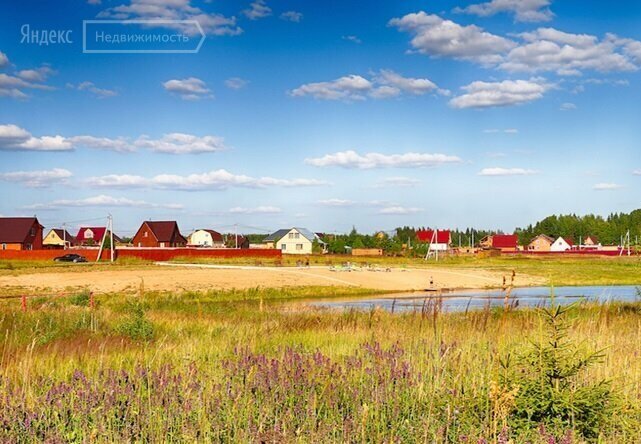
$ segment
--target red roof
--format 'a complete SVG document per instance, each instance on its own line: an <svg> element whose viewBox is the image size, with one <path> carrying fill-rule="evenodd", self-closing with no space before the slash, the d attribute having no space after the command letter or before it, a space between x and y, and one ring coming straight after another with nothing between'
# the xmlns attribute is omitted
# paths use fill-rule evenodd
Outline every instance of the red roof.
<svg viewBox="0 0 641 444"><path fill-rule="evenodd" d="M416 232L416 236L420 242L429 243L434 240L434 230L419 230ZM451 241L451 237L450 230L437 230L436 238L434 243L445 244L449 244Z"/></svg>
<svg viewBox="0 0 641 444"><path fill-rule="evenodd" d="M147 221L143 224L147 224L153 234L156 238L158 242L171 242L175 240L172 238L175 231L178 231L178 236L182 239L176 239L186 242L186 239L181 235L177 225L177 221Z"/></svg>
<svg viewBox="0 0 641 444"><path fill-rule="evenodd" d="M39 224L36 217L6 217L4 218L0 218L0 243L23 243L30 234L30 231L34 224Z"/></svg>
<svg viewBox="0 0 641 444"><path fill-rule="evenodd" d="M96 242L100 242L104 236L107 227L81 227L78 232L76 237L76 241L80 243L92 240L92 241Z"/></svg>
<svg viewBox="0 0 641 444"><path fill-rule="evenodd" d="M518 242L518 235L491 235L492 243L492 247L497 248L517 248Z"/></svg>
<svg viewBox="0 0 641 444"><path fill-rule="evenodd" d="M205 231L209 233L211 235L213 243L214 242L223 242L224 240L222 234L216 231L207 229L202 230Z"/></svg>
<svg viewBox="0 0 641 444"><path fill-rule="evenodd" d="M572 247L573 246L575 245L574 239L570 237L564 237L563 239L565 240L568 245Z"/></svg>

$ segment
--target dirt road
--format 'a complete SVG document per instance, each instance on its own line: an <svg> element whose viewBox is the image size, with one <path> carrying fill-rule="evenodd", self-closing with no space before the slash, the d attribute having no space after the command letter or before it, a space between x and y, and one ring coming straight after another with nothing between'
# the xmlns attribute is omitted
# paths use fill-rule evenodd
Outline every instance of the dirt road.
<svg viewBox="0 0 641 444"><path fill-rule="evenodd" d="M31 291L40 290L60 291L65 289L85 287L97 292L111 292L136 291L143 282L146 289L175 291L180 290L237 289L260 287L278 288L296 286L352 286L380 290L401 291L422 290L430 286L430 280L436 288L478 288L498 287L502 284L504 275L483 270L447 268L419 269L404 269L394 268L389 271L382 269L378 271L333 271L326 267L297 268L289 267L259 267L163 264L153 268L135 269L67 271L63 273L43 272L13 276L0 276L0 287L8 290L23 289ZM515 285L522 286L544 284L541 279L527 276L516 276Z"/></svg>

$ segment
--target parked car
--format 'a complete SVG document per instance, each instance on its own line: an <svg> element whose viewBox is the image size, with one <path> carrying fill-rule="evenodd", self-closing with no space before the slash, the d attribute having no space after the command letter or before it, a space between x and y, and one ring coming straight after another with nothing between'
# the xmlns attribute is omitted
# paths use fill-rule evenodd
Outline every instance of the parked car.
<svg viewBox="0 0 641 444"><path fill-rule="evenodd" d="M76 254L68 254L54 258L55 263L56 262L72 262L74 263L87 262L87 259L83 256Z"/></svg>

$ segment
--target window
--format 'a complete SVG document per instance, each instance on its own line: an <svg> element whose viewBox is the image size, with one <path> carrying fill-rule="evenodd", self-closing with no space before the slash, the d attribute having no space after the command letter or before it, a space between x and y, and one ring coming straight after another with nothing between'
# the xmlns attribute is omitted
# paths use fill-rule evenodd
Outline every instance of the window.
<svg viewBox="0 0 641 444"><path fill-rule="evenodd" d="M161 248L164 248L165 247L165 243L163 242L161 242L160 245Z"/></svg>
<svg viewBox="0 0 641 444"><path fill-rule="evenodd" d="M29 243L25 245L25 249L28 250L32 250L33 248L32 249L32 244L29 244Z"/></svg>
<svg viewBox="0 0 641 444"><path fill-rule="evenodd" d="M284 251L286 250L286 244L281 244L281 250Z"/></svg>
<svg viewBox="0 0 641 444"><path fill-rule="evenodd" d="M299 239L300 237L300 233L296 232L298 233L294 233L294 237L295 239Z"/></svg>
<svg viewBox="0 0 641 444"><path fill-rule="evenodd" d="M3 243L2 246L2 250L6 250L7 248L7 247L6 243Z"/></svg>
<svg viewBox="0 0 641 444"><path fill-rule="evenodd" d="M143 238L144 236L145 238L148 237L148 233L146 230L143 234Z"/></svg>
<svg viewBox="0 0 641 444"><path fill-rule="evenodd" d="M303 250L303 244L296 244L296 250Z"/></svg>
<svg viewBox="0 0 641 444"><path fill-rule="evenodd" d="M293 239L294 237L294 233L291 233L291 231L288 235L289 239Z"/></svg>

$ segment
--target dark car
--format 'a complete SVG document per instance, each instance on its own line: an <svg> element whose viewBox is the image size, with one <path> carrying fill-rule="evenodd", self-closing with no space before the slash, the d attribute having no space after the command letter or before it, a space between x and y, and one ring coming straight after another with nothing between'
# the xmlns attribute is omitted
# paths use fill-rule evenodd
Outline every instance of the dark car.
<svg viewBox="0 0 641 444"><path fill-rule="evenodd" d="M76 254L68 254L54 258L54 261L59 262L72 262L74 263L87 262L87 259L83 256Z"/></svg>

